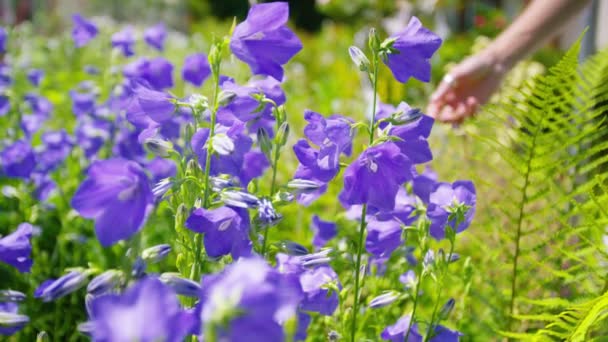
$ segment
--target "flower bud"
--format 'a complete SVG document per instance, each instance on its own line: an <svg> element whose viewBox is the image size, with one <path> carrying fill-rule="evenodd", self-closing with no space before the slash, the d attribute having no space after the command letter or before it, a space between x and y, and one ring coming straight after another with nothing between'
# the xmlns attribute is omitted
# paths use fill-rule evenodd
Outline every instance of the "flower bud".
<svg viewBox="0 0 608 342"><path fill-rule="evenodd" d="M76 291L86 284L88 274L78 271L72 271L57 279L50 279L44 282L35 290L34 297L36 298L40 298L45 302L47 302L55 300Z"/></svg>
<svg viewBox="0 0 608 342"><path fill-rule="evenodd" d="M225 106L231 103L236 97L236 93L231 91L223 91L219 94L218 98L218 102L219 106Z"/></svg>
<svg viewBox="0 0 608 342"><path fill-rule="evenodd" d="M164 273L160 275L159 279L168 286L172 288L177 294L190 297L198 297L200 294L200 285L196 282L182 277L177 273Z"/></svg>
<svg viewBox="0 0 608 342"><path fill-rule="evenodd" d="M390 291L383 294L372 299L369 305L370 308L379 308L387 306L391 304L397 300L399 298L399 294L393 291Z"/></svg>
<svg viewBox="0 0 608 342"><path fill-rule="evenodd" d="M377 32L375 28L371 28L369 31L368 40L368 44L371 51L374 52L378 51L380 47L380 39Z"/></svg>
<svg viewBox="0 0 608 342"><path fill-rule="evenodd" d="M281 191L276 192L273 198L273 203L277 205L281 205L286 204L292 202L295 198L295 197L292 193L279 190Z"/></svg>
<svg viewBox="0 0 608 342"><path fill-rule="evenodd" d="M297 178L292 180L287 183L287 188L294 191L298 193L309 193L313 192L317 190L323 186L323 184L314 180L300 179Z"/></svg>
<svg viewBox="0 0 608 342"><path fill-rule="evenodd" d="M220 176L216 177L210 177L210 181L212 188L215 192L219 192L227 188L234 187L238 186L238 180L237 180L233 178L227 178Z"/></svg>
<svg viewBox="0 0 608 342"><path fill-rule="evenodd" d="M15 330L19 330L25 325L29 322L29 317L27 316L15 313L7 312L0 311L0 328L8 329L11 328Z"/></svg>
<svg viewBox="0 0 608 342"><path fill-rule="evenodd" d="M271 201L266 198L264 198L259 201L258 212L258 218L261 223L265 226L274 226L283 218L281 214L277 213L273 206Z"/></svg>
<svg viewBox="0 0 608 342"><path fill-rule="evenodd" d="M138 279L142 278L146 273L145 272L147 267L147 263L140 257L137 257L134 262L132 268L132 276L137 279Z"/></svg>
<svg viewBox="0 0 608 342"><path fill-rule="evenodd" d="M152 192L155 198L159 198L163 196L173 185L172 179L170 178L165 178L156 183L152 190Z"/></svg>
<svg viewBox="0 0 608 342"><path fill-rule="evenodd" d="M302 245L299 244L291 241L285 241L281 243L281 247L287 254L292 255L300 256L309 254L309 252L307 248Z"/></svg>
<svg viewBox="0 0 608 342"><path fill-rule="evenodd" d="M455 305L455 300L452 298L450 298L444 305L441 309L439 313L439 321L447 319L453 309Z"/></svg>
<svg viewBox="0 0 608 342"><path fill-rule="evenodd" d="M392 114L392 115L389 121L394 125L402 125L410 123L415 121L419 119L423 115L422 111L418 108L412 108L405 112L400 111Z"/></svg>
<svg viewBox="0 0 608 342"><path fill-rule="evenodd" d="M36 342L50 342L49 334L44 331L40 331L42 332L38 333L36 340Z"/></svg>
<svg viewBox="0 0 608 342"><path fill-rule="evenodd" d="M162 139L156 138L149 138L144 140L144 145L147 150L158 156L163 157L163 158L168 157L173 150L173 144L170 142Z"/></svg>
<svg viewBox="0 0 608 342"><path fill-rule="evenodd" d="M257 208L259 205L259 199L255 196L251 194L240 191L232 191L228 190L230 191L225 191L220 194L222 201L227 205L234 206L242 208Z"/></svg>
<svg viewBox="0 0 608 342"><path fill-rule="evenodd" d="M404 284L406 289L414 288L416 285L416 275L414 271L410 270L403 274L399 277L399 281L403 284Z"/></svg>
<svg viewBox="0 0 608 342"><path fill-rule="evenodd" d="M348 50L349 50L349 54L352 60L359 69L360 71L367 72L370 70L370 66L371 64L369 60L362 50L355 46L350 46Z"/></svg>
<svg viewBox="0 0 608 342"><path fill-rule="evenodd" d="M267 132L264 128L259 128L257 132L257 141L260 148L266 157L269 161L272 160L271 155L273 147L273 144Z"/></svg>
<svg viewBox="0 0 608 342"><path fill-rule="evenodd" d="M328 256L332 252L332 248L326 248L314 253L301 256L300 259L302 266L306 267L310 267L329 263L332 259Z"/></svg>
<svg viewBox="0 0 608 342"><path fill-rule="evenodd" d="M213 151L221 155L229 155L235 150L235 145L232 139L225 134L222 133L214 135L211 139L211 143Z"/></svg>
<svg viewBox="0 0 608 342"><path fill-rule="evenodd" d="M160 244L143 250L142 255L143 260L149 263L157 263L165 259L168 254L169 254L171 250L171 246L167 244Z"/></svg>
<svg viewBox="0 0 608 342"><path fill-rule="evenodd" d="M279 128L277 134L275 138L275 141L278 146L285 146L285 143L286 145L290 130L289 124L287 122L283 122Z"/></svg>
<svg viewBox="0 0 608 342"><path fill-rule="evenodd" d="M21 292L12 290L0 290L0 302L19 302L23 301L26 297L26 295Z"/></svg>
<svg viewBox="0 0 608 342"><path fill-rule="evenodd" d="M87 287L87 292L92 295L97 296L104 294L110 291L115 289L123 280L123 272L116 270L108 270L97 276L91 280Z"/></svg>

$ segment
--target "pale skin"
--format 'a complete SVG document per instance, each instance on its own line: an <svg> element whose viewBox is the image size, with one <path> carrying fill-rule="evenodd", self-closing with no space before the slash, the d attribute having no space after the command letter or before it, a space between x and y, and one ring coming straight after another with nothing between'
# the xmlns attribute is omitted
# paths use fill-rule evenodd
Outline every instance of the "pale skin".
<svg viewBox="0 0 608 342"><path fill-rule="evenodd" d="M553 37L558 34L568 21L577 15L591 1L587 0L534 0L516 19L513 23L483 50L459 63L450 70L447 79L453 78L453 82L447 82L445 77L431 97L426 113L440 122L459 124L476 113L480 105L485 104L499 87L505 74L516 64L524 58L535 51Z"/></svg>

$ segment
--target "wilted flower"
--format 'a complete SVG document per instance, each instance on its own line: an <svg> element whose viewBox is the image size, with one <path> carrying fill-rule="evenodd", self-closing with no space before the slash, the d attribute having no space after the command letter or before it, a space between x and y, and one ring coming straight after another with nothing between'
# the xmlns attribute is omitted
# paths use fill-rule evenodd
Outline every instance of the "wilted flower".
<svg viewBox="0 0 608 342"><path fill-rule="evenodd" d="M128 26L121 30L117 32L112 35L111 40L112 47L119 48L124 56L128 57L134 55L135 34L134 30L132 26Z"/></svg>
<svg viewBox="0 0 608 342"><path fill-rule="evenodd" d="M200 87L203 83L211 74L211 69L208 62L206 54L201 53L196 53L186 57L184 63L182 70L182 76L185 81L189 82L194 85Z"/></svg>
<svg viewBox="0 0 608 342"><path fill-rule="evenodd" d="M4 237L0 238L0 261L16 267L21 272L29 272L32 265L31 254L32 248L30 240L33 233L33 226L28 223L21 223L14 232Z"/></svg>
<svg viewBox="0 0 608 342"><path fill-rule="evenodd" d="M195 323L190 315L181 309L178 298L172 290L157 279L147 277L140 280L122 294L118 295L111 294L94 298L90 305L90 320L87 324L94 341L108 342L113 341L138 341L145 342L162 341L173 342L182 341L188 332Z"/></svg>
<svg viewBox="0 0 608 342"><path fill-rule="evenodd" d="M199 233L204 233L204 243L205 249L208 255L215 258L230 254L236 259L240 256L248 254L250 250L249 226L242 216L243 211L237 212L238 209L225 206L214 209L205 209L201 208L195 209L186 221L186 227L189 229Z"/></svg>
<svg viewBox="0 0 608 342"><path fill-rule="evenodd" d="M98 33L98 29L96 25L92 22L83 17L79 14L74 14L72 17L73 24L72 35L75 45L79 48L84 46L88 44Z"/></svg>
<svg viewBox="0 0 608 342"><path fill-rule="evenodd" d="M285 2L277 2L253 5L250 9L246 20L236 26L230 43L230 47L235 56L249 65L253 74L260 74L269 75L280 81L284 78L282 65L287 63L294 55L302 49L302 44L297 36L286 26L289 14L289 5Z"/></svg>
<svg viewBox="0 0 608 342"><path fill-rule="evenodd" d="M87 281L88 275L86 272L72 271L57 279L49 279L40 284L34 293L34 297L40 298L45 302L53 301L76 291L85 285Z"/></svg>
<svg viewBox="0 0 608 342"><path fill-rule="evenodd" d="M162 22L150 27L145 30L144 35L144 39L147 44L156 49L160 51L164 50L164 45L166 38L167 34L165 26Z"/></svg>
<svg viewBox="0 0 608 342"><path fill-rule="evenodd" d="M397 80L402 83L406 83L411 76L421 81L426 82L430 81L431 64L429 60L442 43L441 38L431 31L423 27L420 21L417 17L412 17L410 20L406 29L390 37L395 41L391 47L394 51L388 54L387 60L385 62L388 66Z"/></svg>
<svg viewBox="0 0 608 342"><path fill-rule="evenodd" d="M79 187L72 200L72 206L81 216L96 220L95 229L100 243L104 246L112 245L120 240L129 238L139 230L145 222L150 207L153 201L153 197L147 176L142 168L137 163L119 158L94 162L89 169L87 178Z"/></svg>

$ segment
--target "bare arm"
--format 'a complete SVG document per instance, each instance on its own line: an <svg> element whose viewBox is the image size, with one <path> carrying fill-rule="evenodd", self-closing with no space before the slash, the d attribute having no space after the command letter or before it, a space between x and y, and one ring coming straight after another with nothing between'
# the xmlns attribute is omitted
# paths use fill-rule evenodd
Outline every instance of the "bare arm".
<svg viewBox="0 0 608 342"><path fill-rule="evenodd" d="M478 106L488 101L492 95L499 87L505 73L526 56L534 52L548 40L558 34L569 20L576 16L589 2L589 0L534 0L525 10L522 14L485 49L461 62L450 70L449 77L444 78L432 96L426 113L440 121L452 123L460 123L466 118L475 114ZM452 82L446 82L450 77Z"/></svg>

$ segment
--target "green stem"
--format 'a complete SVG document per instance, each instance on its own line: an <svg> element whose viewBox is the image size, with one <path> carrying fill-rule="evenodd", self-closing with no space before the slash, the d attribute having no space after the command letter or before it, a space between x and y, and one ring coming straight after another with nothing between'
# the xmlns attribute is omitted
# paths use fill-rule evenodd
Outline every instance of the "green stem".
<svg viewBox="0 0 608 342"><path fill-rule="evenodd" d="M361 224L359 230L359 234L357 250L357 255L355 269L355 294L353 308L353 316L351 326L351 341L354 342L355 340L357 329L357 317L359 309L360 276L360 272L363 247L363 239L365 234L366 222L367 204L364 204L362 208L361 219ZM369 143L370 147L374 143L375 119L377 101L378 60L376 51L373 52L373 60L374 70L372 79L373 87L373 99L372 110L369 128Z"/></svg>
<svg viewBox="0 0 608 342"><path fill-rule="evenodd" d="M417 277L416 281L415 296L412 313L410 317L410 321L409 322L407 331L405 336L404 341L408 341L408 338L410 334L411 328L413 324L418 304L420 289L422 282L423 278L421 273L420 276Z"/></svg>
<svg viewBox="0 0 608 342"><path fill-rule="evenodd" d="M212 68L214 85L213 92L213 105L210 117L210 130L207 142L207 151L205 163L204 178L203 182L204 186L203 201L203 208L209 208L209 199L210 193L209 188L210 168L212 152L213 152L211 142L214 136L215 132L216 118L219 105L218 101L220 84L219 85L220 69L221 63L218 62L217 68ZM190 278L197 281L200 274L200 266L202 250L202 242L203 238L202 234L195 234L196 243L195 248L196 257L194 261L194 266ZM221 53L221 47L220 49L220 55Z"/></svg>
<svg viewBox="0 0 608 342"><path fill-rule="evenodd" d="M280 146L276 145L274 151L274 156L272 164L272 177L270 193L271 198L274 195L276 184L277 165L280 154ZM262 256L265 257L267 245L269 226L264 227L264 235L261 252ZM277 132L279 126L277 123Z"/></svg>
<svg viewBox="0 0 608 342"><path fill-rule="evenodd" d="M450 251L447 258L446 263L439 280L436 300L431 318L426 335L423 342L427 342L430 339L433 327L435 318L441 297L442 292L443 288L444 279L453 254L454 246L454 242L450 240Z"/></svg>

